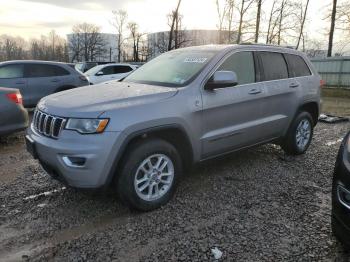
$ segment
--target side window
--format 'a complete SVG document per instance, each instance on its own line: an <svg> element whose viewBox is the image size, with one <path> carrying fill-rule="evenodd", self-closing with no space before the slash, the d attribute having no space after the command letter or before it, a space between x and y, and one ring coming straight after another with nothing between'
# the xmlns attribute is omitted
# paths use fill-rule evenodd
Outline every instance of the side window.
<svg viewBox="0 0 350 262"><path fill-rule="evenodd" d="M70 73L65 69L59 66L54 66L55 68L55 74L56 76L60 76L69 75Z"/></svg>
<svg viewBox="0 0 350 262"><path fill-rule="evenodd" d="M129 72L133 70L131 67L127 66L115 66L114 69L114 73L116 74L125 73Z"/></svg>
<svg viewBox="0 0 350 262"><path fill-rule="evenodd" d="M24 76L23 69L23 65L17 64L10 64L12 65L7 65L0 67L0 79L11 78L21 78Z"/></svg>
<svg viewBox="0 0 350 262"><path fill-rule="evenodd" d="M290 72L290 76L295 77L307 76L311 75L310 69L309 68L304 60L301 56L289 54L285 54L286 59L288 63Z"/></svg>
<svg viewBox="0 0 350 262"><path fill-rule="evenodd" d="M243 84L254 83L255 81L255 69L253 53L251 52L240 52L234 54L227 58L219 68L218 70L221 71L232 71L236 73L238 81L238 84Z"/></svg>
<svg viewBox="0 0 350 262"><path fill-rule="evenodd" d="M262 61L262 65L265 78L263 79L266 81L282 79L287 79L288 77L288 72L287 65L283 56L281 53L267 52L259 52Z"/></svg>
<svg viewBox="0 0 350 262"><path fill-rule="evenodd" d="M29 77L33 78L38 77L51 77L56 76L56 66L45 64L26 64L26 76Z"/></svg>
<svg viewBox="0 0 350 262"><path fill-rule="evenodd" d="M114 70L113 66L108 66L104 68L101 70L105 76L106 75L114 74Z"/></svg>

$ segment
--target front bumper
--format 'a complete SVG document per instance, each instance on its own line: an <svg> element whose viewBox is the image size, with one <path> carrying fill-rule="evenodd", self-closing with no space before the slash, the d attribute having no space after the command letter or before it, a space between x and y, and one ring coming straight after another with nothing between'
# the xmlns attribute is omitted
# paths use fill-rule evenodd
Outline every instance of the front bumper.
<svg viewBox="0 0 350 262"><path fill-rule="evenodd" d="M346 246L350 249L350 164L349 160L350 160L346 142L349 135L347 135L344 140L340 148L337 159L336 166L334 172L333 182L332 187L332 228L333 232L338 239Z"/></svg>
<svg viewBox="0 0 350 262"><path fill-rule="evenodd" d="M73 187L80 188L100 188L106 186L110 179L109 178L123 139L123 134L120 132L105 132L101 134L82 135L74 131L66 130L62 130L58 139L54 139L43 136L35 131L31 125L27 130L28 139L34 142L35 149L37 157L45 170L53 177ZM66 158L73 159L84 160L72 165Z"/></svg>

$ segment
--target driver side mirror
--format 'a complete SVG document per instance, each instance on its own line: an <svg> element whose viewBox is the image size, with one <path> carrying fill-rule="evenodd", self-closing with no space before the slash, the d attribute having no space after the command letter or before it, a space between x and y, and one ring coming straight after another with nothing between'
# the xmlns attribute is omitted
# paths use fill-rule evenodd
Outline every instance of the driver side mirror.
<svg viewBox="0 0 350 262"><path fill-rule="evenodd" d="M104 75L103 71L100 71L96 73L96 76L100 76Z"/></svg>
<svg viewBox="0 0 350 262"><path fill-rule="evenodd" d="M212 90L216 89L229 87L236 86L238 83L237 76L235 72L231 71L218 71L213 74L213 75L208 81L205 86L205 90Z"/></svg>

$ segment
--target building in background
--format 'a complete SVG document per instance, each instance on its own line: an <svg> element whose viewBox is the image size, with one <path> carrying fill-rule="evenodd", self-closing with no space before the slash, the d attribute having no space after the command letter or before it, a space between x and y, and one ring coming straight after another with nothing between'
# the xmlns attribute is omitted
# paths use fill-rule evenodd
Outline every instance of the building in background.
<svg viewBox="0 0 350 262"><path fill-rule="evenodd" d="M229 36L229 31L209 30L179 30L178 33L177 44L181 47L197 46L201 45L218 44L224 43L223 39L229 39L228 34ZM148 49L151 57L155 57L162 53L166 52L168 49L169 35L169 31L159 32L151 33L147 35ZM236 33L232 33L230 37L231 39L231 43L233 42L232 39L235 39Z"/></svg>
<svg viewBox="0 0 350 262"><path fill-rule="evenodd" d="M106 62L117 61L118 55L117 34L98 33L75 33L71 34L68 34L67 37L68 53L70 62L94 61L101 62Z"/></svg>

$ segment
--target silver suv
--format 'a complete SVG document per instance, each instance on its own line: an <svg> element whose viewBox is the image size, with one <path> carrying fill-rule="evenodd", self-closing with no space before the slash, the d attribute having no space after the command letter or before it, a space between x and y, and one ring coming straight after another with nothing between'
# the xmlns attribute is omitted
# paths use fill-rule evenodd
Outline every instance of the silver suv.
<svg viewBox="0 0 350 262"><path fill-rule="evenodd" d="M305 55L295 50L278 47L255 45L231 45L227 46L208 46L184 48L166 53L149 62L131 74L122 81L79 88L48 96L39 102L32 123L27 133L27 148L40 162L46 171L54 177L73 187L82 188L99 188L112 184L119 194L121 200L130 207L145 211L157 208L169 201L182 174L193 163L199 162L231 152L269 142L280 144L288 154L303 154L309 146L319 114L320 92L321 79Z"/></svg>

